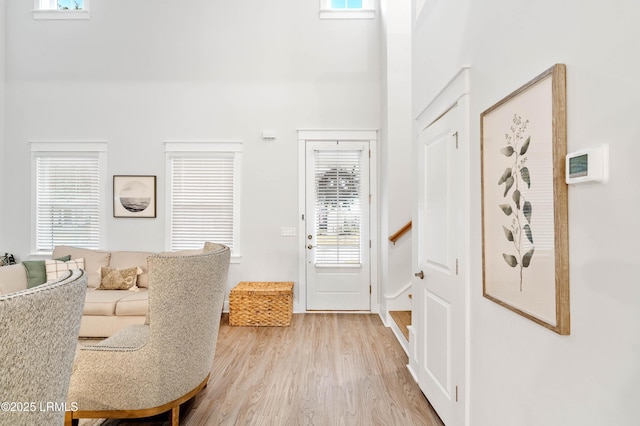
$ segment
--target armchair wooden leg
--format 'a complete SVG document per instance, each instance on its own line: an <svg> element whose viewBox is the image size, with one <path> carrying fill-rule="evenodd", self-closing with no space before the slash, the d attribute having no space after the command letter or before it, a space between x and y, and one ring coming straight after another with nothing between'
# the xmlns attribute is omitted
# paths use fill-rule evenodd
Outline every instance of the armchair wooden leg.
<svg viewBox="0 0 640 426"><path fill-rule="evenodd" d="M171 413L171 425L174 426L179 426L179 419L180 405L177 405L173 407Z"/></svg>
<svg viewBox="0 0 640 426"><path fill-rule="evenodd" d="M72 412L70 411L66 411L65 414L64 426L78 426L79 422L79 419L73 419Z"/></svg>

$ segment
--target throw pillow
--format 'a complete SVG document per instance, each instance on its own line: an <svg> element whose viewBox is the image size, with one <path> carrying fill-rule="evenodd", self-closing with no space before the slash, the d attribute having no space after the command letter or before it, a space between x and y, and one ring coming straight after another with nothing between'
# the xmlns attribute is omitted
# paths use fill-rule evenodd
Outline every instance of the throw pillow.
<svg viewBox="0 0 640 426"><path fill-rule="evenodd" d="M124 269L120 269L105 267L101 267L101 283L97 290L130 290L137 289L136 287L137 275L143 272L139 267L135 267Z"/></svg>
<svg viewBox="0 0 640 426"><path fill-rule="evenodd" d="M47 280L47 282L55 281L58 277L59 274L69 270L78 269L84 269L84 258L79 258L81 259L76 259L67 261L67 262L49 259L45 260L45 265Z"/></svg>
<svg viewBox="0 0 640 426"><path fill-rule="evenodd" d="M45 260L35 260L33 261L22 261L23 266L25 267L27 278L27 288L30 288L46 283L47 280L45 264ZM67 261L71 259L71 255L68 255L63 257L55 259L61 261Z"/></svg>

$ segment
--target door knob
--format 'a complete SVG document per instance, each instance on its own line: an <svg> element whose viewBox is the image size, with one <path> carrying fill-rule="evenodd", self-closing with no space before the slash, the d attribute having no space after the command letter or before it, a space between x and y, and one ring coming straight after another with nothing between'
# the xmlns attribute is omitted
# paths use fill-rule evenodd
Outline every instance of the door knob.
<svg viewBox="0 0 640 426"><path fill-rule="evenodd" d="M421 271L414 274L417 277L421 279L424 279L424 273L421 269Z"/></svg>
<svg viewBox="0 0 640 426"><path fill-rule="evenodd" d="M314 246L310 244L306 247L309 249L312 249Z"/></svg>

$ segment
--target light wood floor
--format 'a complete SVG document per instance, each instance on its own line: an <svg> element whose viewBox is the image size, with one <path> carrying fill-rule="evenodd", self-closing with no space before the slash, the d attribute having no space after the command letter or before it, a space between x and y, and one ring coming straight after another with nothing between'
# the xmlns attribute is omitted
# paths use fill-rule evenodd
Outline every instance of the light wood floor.
<svg viewBox="0 0 640 426"><path fill-rule="evenodd" d="M215 425L375 425L396 426L420 425L427 426L443 425L414 381L406 367L408 359L390 329L385 328L377 314L296 314L290 327L229 327L227 315L223 315L214 365L208 386L181 410L181 424L188 426ZM148 426L168 425L168 414L151 419L118 421L109 419L103 426L127 425Z"/></svg>

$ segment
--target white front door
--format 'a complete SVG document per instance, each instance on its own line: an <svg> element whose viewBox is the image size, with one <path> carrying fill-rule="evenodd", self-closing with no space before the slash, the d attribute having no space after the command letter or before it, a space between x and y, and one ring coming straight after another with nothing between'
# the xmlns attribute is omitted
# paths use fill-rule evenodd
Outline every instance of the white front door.
<svg viewBox="0 0 640 426"><path fill-rule="evenodd" d="M443 421L448 426L461 425L464 421L464 404L462 400L465 377L465 280L461 264L466 261L464 253L464 209L467 190L465 185L467 173L458 140L460 124L463 116L463 109L459 104L418 134L418 183L417 206L414 219L417 224L417 236L413 259L416 275L413 282L418 371L418 382L425 395Z"/></svg>
<svg viewBox="0 0 640 426"><path fill-rule="evenodd" d="M369 141L329 141L307 141L305 158L306 212L306 256L307 310L370 310L369 181Z"/></svg>

